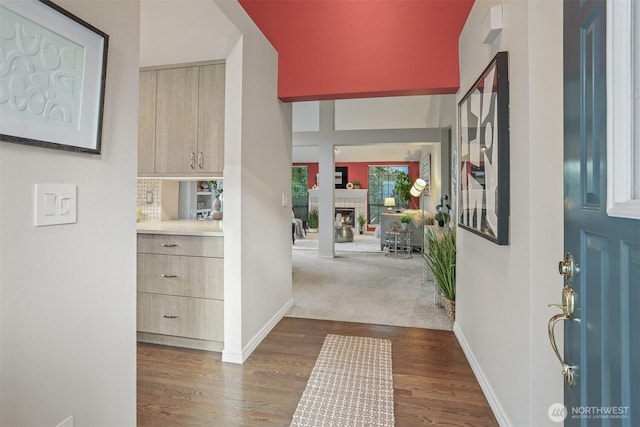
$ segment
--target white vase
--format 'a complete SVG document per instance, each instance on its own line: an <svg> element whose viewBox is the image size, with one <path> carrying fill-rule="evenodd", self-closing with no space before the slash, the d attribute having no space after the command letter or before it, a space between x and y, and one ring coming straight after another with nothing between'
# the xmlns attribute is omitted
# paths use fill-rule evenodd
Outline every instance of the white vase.
<svg viewBox="0 0 640 427"><path fill-rule="evenodd" d="M214 220L222 220L223 215L220 209L221 207L221 203L219 197L216 196L213 202L213 211L210 217Z"/></svg>

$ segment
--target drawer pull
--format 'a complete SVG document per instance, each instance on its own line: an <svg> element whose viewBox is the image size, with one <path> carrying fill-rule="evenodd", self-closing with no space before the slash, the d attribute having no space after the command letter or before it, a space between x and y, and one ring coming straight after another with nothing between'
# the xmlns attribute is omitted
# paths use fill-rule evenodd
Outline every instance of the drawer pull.
<svg viewBox="0 0 640 427"><path fill-rule="evenodd" d="M166 278L177 278L178 276L179 275L166 274L162 274L161 277Z"/></svg>
<svg viewBox="0 0 640 427"><path fill-rule="evenodd" d="M171 243L162 243L161 246L164 247L177 247L178 245L179 244Z"/></svg>
<svg viewBox="0 0 640 427"><path fill-rule="evenodd" d="M163 318L168 319L175 319L179 317L176 315L166 315L166 314L162 316Z"/></svg>

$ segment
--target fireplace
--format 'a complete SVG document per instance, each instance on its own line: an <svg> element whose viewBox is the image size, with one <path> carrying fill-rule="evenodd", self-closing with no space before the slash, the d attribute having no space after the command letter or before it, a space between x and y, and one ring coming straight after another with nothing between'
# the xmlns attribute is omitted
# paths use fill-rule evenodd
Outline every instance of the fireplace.
<svg viewBox="0 0 640 427"><path fill-rule="evenodd" d="M336 219L337 213L341 213L341 218L344 217L354 228L357 224L357 218L361 215L368 219L367 208L367 200L368 189L334 189L334 222ZM309 189L309 210L315 208L319 208L319 189ZM342 212L343 210L349 212Z"/></svg>
<svg viewBox="0 0 640 427"><path fill-rule="evenodd" d="M340 220L342 223L342 225L355 226L355 208L351 207L336 207L334 216L338 221L338 215L340 215Z"/></svg>

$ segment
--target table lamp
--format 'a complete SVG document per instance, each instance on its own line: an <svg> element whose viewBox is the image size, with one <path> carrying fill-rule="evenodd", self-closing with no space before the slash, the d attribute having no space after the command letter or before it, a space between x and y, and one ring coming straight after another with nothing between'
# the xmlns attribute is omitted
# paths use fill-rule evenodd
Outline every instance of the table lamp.
<svg viewBox="0 0 640 427"><path fill-rule="evenodd" d="M394 206L396 206L395 199L394 197L385 197L384 202L384 206L387 207L387 211L392 211Z"/></svg>

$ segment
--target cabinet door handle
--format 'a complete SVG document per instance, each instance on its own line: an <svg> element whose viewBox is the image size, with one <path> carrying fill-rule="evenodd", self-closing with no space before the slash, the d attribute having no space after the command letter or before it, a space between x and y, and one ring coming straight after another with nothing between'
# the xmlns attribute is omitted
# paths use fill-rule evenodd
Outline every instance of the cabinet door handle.
<svg viewBox="0 0 640 427"><path fill-rule="evenodd" d="M162 243L161 246L164 247L177 247L178 245L179 244L169 243Z"/></svg>
<svg viewBox="0 0 640 427"><path fill-rule="evenodd" d="M178 275L166 274L161 274L161 277L166 278L178 278Z"/></svg>
<svg viewBox="0 0 640 427"><path fill-rule="evenodd" d="M198 167L201 169L205 168L204 167L204 161L203 157L204 157L202 152L199 152L198 157Z"/></svg>
<svg viewBox="0 0 640 427"><path fill-rule="evenodd" d="M175 319L179 317L176 315L167 315L165 314L161 316L166 319Z"/></svg>
<svg viewBox="0 0 640 427"><path fill-rule="evenodd" d="M192 152L190 154L190 162L189 162L191 169L195 169L195 154L196 153Z"/></svg>

